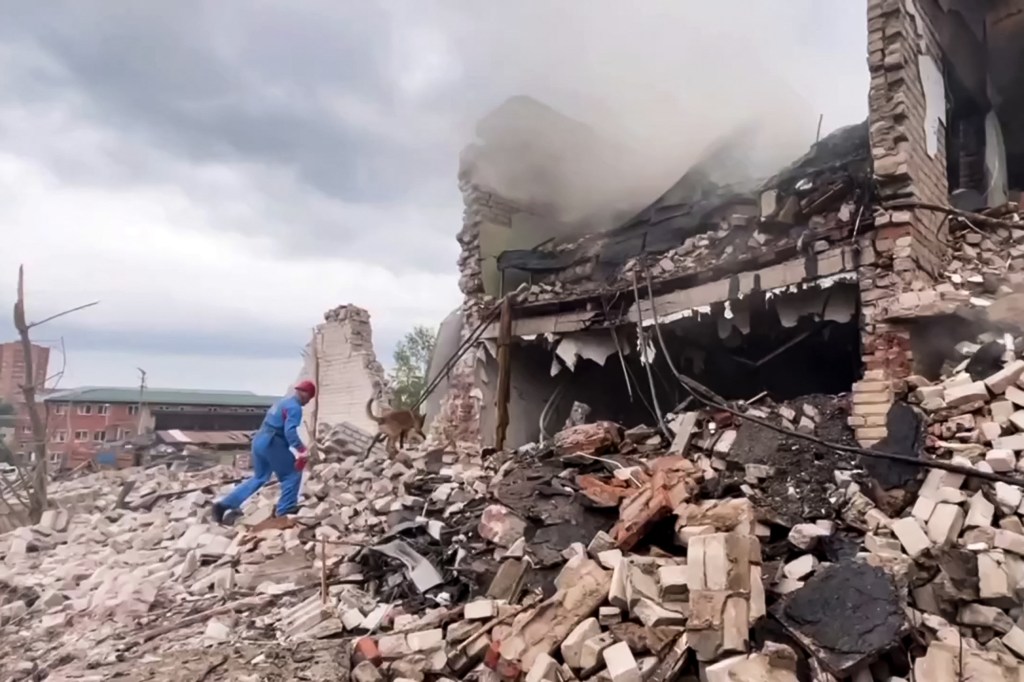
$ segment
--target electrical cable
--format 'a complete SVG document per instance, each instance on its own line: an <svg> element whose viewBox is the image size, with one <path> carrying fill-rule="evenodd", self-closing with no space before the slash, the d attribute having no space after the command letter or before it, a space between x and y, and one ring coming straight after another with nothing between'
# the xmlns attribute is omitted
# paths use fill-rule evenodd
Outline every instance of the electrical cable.
<svg viewBox="0 0 1024 682"><path fill-rule="evenodd" d="M640 360L646 371L653 404L659 429L666 439L671 439L672 435L664 421L663 414L658 399L651 366L652 358L648 357L649 349L646 335L643 329L643 317L637 282L636 271L631 274L638 320L637 325L638 342L640 351Z"/></svg>
<svg viewBox="0 0 1024 682"><path fill-rule="evenodd" d="M814 436L773 424L730 407L723 398L696 380L679 372L671 361L661 332L651 286L649 270L644 266L648 287L648 292L656 334L663 353L666 355L670 369L683 386L687 388L696 399L705 405L728 413L736 417L759 425L785 435L794 437L840 452L899 462L921 467L939 469L986 481L999 482L1024 488L1024 479L981 471L947 462L931 459L924 459L892 453L887 453L857 446L848 446L830 442Z"/></svg>
<svg viewBox="0 0 1024 682"><path fill-rule="evenodd" d="M483 332L485 327L500 313L500 300L488 313L473 330L460 344L424 389L416 402L412 405L411 409L416 411L423 403L447 375L458 361Z"/></svg>
<svg viewBox="0 0 1024 682"><path fill-rule="evenodd" d="M625 359L625 355L615 329L609 328L616 350L618 356L624 372L624 377L631 402L633 394L632 385L636 385L636 392L646 408L656 421L658 418L657 412L647 399L646 395L642 389L639 381L635 376ZM609 314L609 310L606 304L605 309L605 318L608 319Z"/></svg>

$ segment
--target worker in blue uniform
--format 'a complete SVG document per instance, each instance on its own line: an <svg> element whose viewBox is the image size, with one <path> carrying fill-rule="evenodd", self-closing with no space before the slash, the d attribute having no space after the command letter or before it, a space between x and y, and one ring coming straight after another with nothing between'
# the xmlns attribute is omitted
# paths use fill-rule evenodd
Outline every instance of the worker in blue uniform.
<svg viewBox="0 0 1024 682"><path fill-rule="evenodd" d="M299 436L298 429L302 421L302 409L316 394L316 386L310 381L302 381L295 385L293 393L275 403L268 411L259 430L253 438L252 448L253 476L239 485L225 497L214 503L212 515L215 522L222 523L229 512L238 513L246 500L268 483L273 474L280 481L281 490L275 516L281 517L296 512L303 471L308 459L308 451Z"/></svg>

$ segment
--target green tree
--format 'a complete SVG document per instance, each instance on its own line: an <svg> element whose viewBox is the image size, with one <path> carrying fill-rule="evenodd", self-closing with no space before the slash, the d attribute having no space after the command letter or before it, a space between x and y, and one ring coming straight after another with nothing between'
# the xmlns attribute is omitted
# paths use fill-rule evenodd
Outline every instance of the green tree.
<svg viewBox="0 0 1024 682"><path fill-rule="evenodd" d="M0 431L0 462L10 464L14 463L13 455L6 440L5 432ZM15 407L11 404L0 400L0 418L5 417L10 417L16 413ZM0 419L0 427L4 426L4 422L9 420Z"/></svg>
<svg viewBox="0 0 1024 682"><path fill-rule="evenodd" d="M427 373L437 334L432 328L417 325L397 345L393 354L394 367L391 373L391 386L393 393L393 406L399 409L407 409L412 407L420 397L427 384Z"/></svg>
<svg viewBox="0 0 1024 682"><path fill-rule="evenodd" d="M0 462L7 464L14 464L14 457L6 442L4 434L0 433Z"/></svg>

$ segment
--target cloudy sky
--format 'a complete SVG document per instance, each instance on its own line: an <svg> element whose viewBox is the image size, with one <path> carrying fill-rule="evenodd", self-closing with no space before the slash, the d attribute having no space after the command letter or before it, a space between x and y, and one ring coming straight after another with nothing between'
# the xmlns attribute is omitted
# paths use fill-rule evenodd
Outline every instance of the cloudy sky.
<svg viewBox="0 0 1024 682"><path fill-rule="evenodd" d="M523 0L516 2L445 0L246 0L147 2L68 0L44 3L0 2L0 283L0 311L11 310L18 263L26 266L29 317L36 319L93 299L101 304L37 329L37 340L66 348L64 387L89 384L134 385L138 366L147 370L150 386L241 389L280 393L298 372L301 348L327 308L351 302L371 310L377 353L387 365L396 341L414 324L434 325L460 302L455 264L462 206L456 183L458 151L473 138L473 121L511 95L529 94L658 159L681 164L733 122L751 113L805 126L810 143L818 114L824 114L826 131L866 116L865 0L721 0L711 3L646 0L641 13L616 0ZM0 337L14 337L4 311Z"/></svg>

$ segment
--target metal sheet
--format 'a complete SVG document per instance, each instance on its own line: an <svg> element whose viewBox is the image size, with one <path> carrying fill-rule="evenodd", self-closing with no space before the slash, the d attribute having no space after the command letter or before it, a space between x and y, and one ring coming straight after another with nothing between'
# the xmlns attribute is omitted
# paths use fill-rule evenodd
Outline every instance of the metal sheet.
<svg viewBox="0 0 1024 682"><path fill-rule="evenodd" d="M156 433L160 441L169 444L217 445L248 445L251 441L251 431L186 431L174 429L158 431Z"/></svg>
<svg viewBox="0 0 1024 682"><path fill-rule="evenodd" d="M370 548L400 561L406 566L408 576L418 589L422 593L444 582L443 577L431 563L401 540L397 540L387 543L379 544Z"/></svg>

